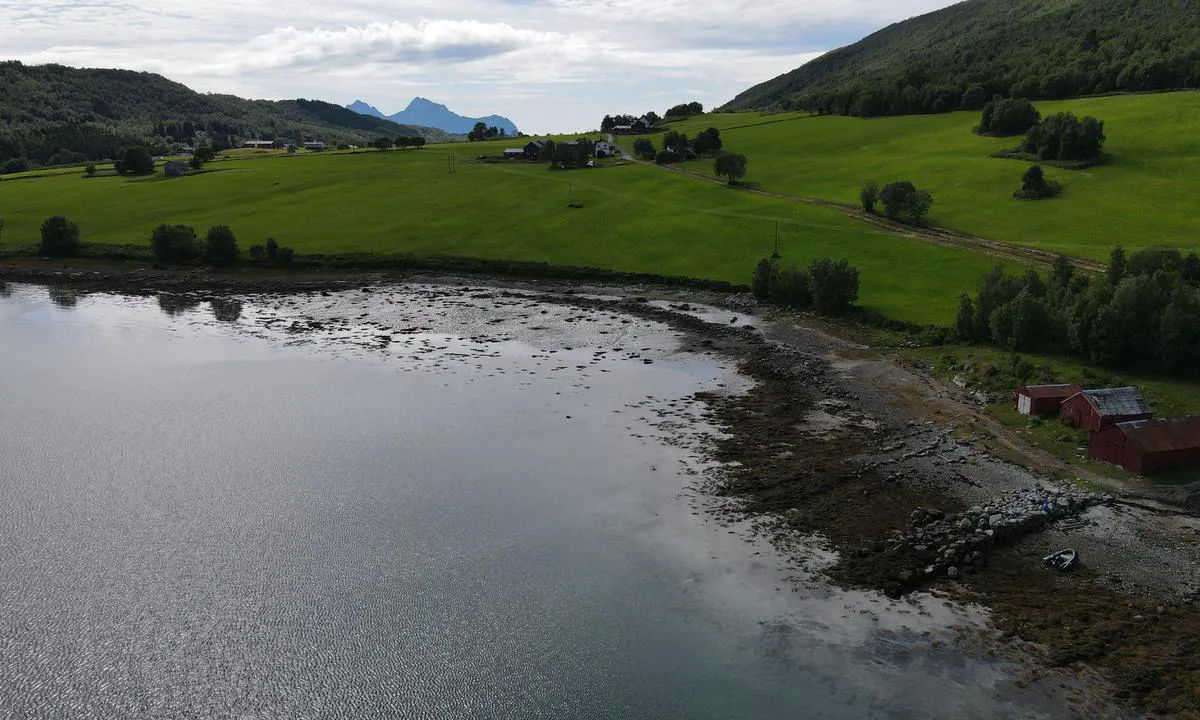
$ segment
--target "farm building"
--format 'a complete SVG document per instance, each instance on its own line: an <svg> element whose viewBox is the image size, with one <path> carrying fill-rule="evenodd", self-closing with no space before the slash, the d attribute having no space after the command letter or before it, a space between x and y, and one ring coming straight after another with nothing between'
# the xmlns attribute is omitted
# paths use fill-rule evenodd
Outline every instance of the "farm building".
<svg viewBox="0 0 1200 720"><path fill-rule="evenodd" d="M503 151L503 156L510 159L523 158L525 155L525 150L522 148L508 148Z"/></svg>
<svg viewBox="0 0 1200 720"><path fill-rule="evenodd" d="M266 140L247 140L242 143L242 148L259 149L272 149L274 146L274 141Z"/></svg>
<svg viewBox="0 0 1200 720"><path fill-rule="evenodd" d="M1164 420L1142 420L1116 423L1092 435L1088 445L1088 456L1093 459L1105 461L1139 474L1147 474L1175 467L1200 465L1200 417L1190 417Z"/></svg>
<svg viewBox="0 0 1200 720"><path fill-rule="evenodd" d="M1029 415L1037 415L1058 413L1064 400L1082 391L1080 386L1072 384L1056 384L1052 385L1044 385L1024 386L1017 389L1015 393L1017 410L1022 414Z"/></svg>
<svg viewBox="0 0 1200 720"><path fill-rule="evenodd" d="M534 140L526 144L523 148L524 154L526 158L534 160L539 159L542 148L545 146L545 141L539 140Z"/></svg>
<svg viewBox="0 0 1200 720"><path fill-rule="evenodd" d="M170 160L165 163L164 168L164 173L166 177L176 177L187 173L189 169L188 164L177 160Z"/></svg>
<svg viewBox="0 0 1200 720"><path fill-rule="evenodd" d="M326 149L326 144L321 141L307 141L303 143L303 147L307 150L312 151L322 151Z"/></svg>
<svg viewBox="0 0 1200 720"><path fill-rule="evenodd" d="M1152 416L1152 410L1133 387L1087 390L1082 391L1073 395L1062 402L1060 416L1074 426L1091 432L1095 432L1117 423L1139 420L1149 420Z"/></svg>

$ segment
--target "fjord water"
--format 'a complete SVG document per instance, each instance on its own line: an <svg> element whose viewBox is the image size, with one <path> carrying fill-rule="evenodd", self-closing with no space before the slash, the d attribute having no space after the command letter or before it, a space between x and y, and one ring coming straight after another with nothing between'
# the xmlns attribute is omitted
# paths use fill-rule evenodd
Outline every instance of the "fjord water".
<svg viewBox="0 0 1200 720"><path fill-rule="evenodd" d="M73 298L31 286L12 286L0 307L0 718L711 718L1024 717L1039 713L1005 683L1005 666L942 649L921 636L921 608L802 583L794 592L771 548L739 538L695 508L696 446L708 431L689 396L738 382L719 358L680 354L670 330L613 316L602 331L575 329L573 310L522 301L528 321L508 335L479 339L495 312L489 301L394 291L389 298L416 316L441 318L395 342L374 343L378 331L348 322L315 338L282 331L288 307L251 302L236 322L218 323L208 309L102 294ZM358 295L310 304L312 313L347 316L364 301Z"/></svg>

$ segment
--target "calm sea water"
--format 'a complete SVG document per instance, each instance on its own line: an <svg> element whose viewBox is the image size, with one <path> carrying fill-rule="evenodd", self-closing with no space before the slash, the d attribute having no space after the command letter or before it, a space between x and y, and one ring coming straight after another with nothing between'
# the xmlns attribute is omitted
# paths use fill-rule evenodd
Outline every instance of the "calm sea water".
<svg viewBox="0 0 1200 720"><path fill-rule="evenodd" d="M690 394L739 382L716 358L679 354L670 331L611 315L540 305L534 297L505 305L464 292L420 291L250 302L235 321L217 322L208 306L105 295L74 297L31 286L9 286L0 313L0 718L743 718L1024 717L1054 710L1009 688L1007 667L940 648L923 632L946 621L923 608L786 580L782 560L698 512L693 484L706 470L695 451L707 431ZM292 316L303 310L321 329L299 333ZM378 320L401 333L381 341Z"/></svg>

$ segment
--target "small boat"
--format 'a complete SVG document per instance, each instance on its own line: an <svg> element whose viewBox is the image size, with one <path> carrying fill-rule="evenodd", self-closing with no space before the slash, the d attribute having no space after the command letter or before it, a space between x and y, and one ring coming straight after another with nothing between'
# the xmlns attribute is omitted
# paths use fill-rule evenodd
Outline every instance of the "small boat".
<svg viewBox="0 0 1200 720"><path fill-rule="evenodd" d="M1079 559L1078 553L1072 549L1064 549L1043 558L1043 561L1046 566L1063 571L1069 570L1077 564Z"/></svg>

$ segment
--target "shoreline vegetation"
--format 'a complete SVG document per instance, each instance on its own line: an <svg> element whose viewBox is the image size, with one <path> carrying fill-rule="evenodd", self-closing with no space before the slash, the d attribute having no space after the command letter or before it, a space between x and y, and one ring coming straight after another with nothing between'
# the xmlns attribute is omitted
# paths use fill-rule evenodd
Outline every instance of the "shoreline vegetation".
<svg viewBox="0 0 1200 720"><path fill-rule="evenodd" d="M1179 718L1200 718L1195 690L1200 684L1200 608L1186 596L1190 574L1175 575L1179 565L1144 569L1143 547L1185 563L1196 551L1195 540L1139 536L1130 552L1106 555L1064 524L1092 500L1064 512L1063 520L986 545L978 556L952 558L959 572L915 573L907 569L933 549L912 541L895 545L897 536L918 537L938 522L990 513L994 528L1006 522L994 509L1026 492L1061 498L1095 498L1100 507L1080 514L1084 520L1095 517L1104 529L1152 529L1183 512L1151 484L1113 480L1099 494L1091 478L1086 489L1066 489L1040 471L1049 465L1036 448L983 414L966 393L905 361L906 356L862 336L856 326L758 308L749 295L718 288L587 284L588 278L505 278L490 280L500 296L515 289L537 291L542 301L608 310L663 323L681 334L683 351L714 351L733 359L755 385L743 395L698 393L726 435L710 448L723 468L707 489L736 503L719 511L718 520L749 519L784 552L802 561L817 535L839 558L824 572L834 583L892 594L932 590L990 608L998 636L983 640L988 646L1043 668L1045 677L1086 677L1077 699L1081 707L1121 708ZM17 282L41 282L78 291L161 292L223 302L262 292L307 294L340 290L386 291L388 284L407 280L393 273L264 273L255 278L139 271L123 273L9 266L0 266L0 277ZM688 303L702 303L760 315L762 329L711 322L688 313ZM1062 575L1040 567L1047 546L1084 543L1084 567ZM1004 461L989 445L1004 445L1020 464ZM419 280L460 284L460 277L424 277ZM655 307L648 299L671 300L669 308Z"/></svg>

